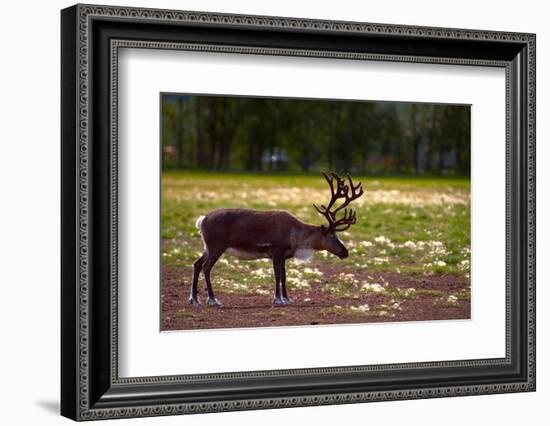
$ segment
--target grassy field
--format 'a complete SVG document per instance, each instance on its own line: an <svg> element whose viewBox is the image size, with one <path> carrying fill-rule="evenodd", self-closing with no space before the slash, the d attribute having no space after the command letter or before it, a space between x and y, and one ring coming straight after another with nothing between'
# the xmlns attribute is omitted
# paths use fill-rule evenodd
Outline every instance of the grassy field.
<svg viewBox="0 0 550 426"><path fill-rule="evenodd" d="M288 289L297 306L315 305L316 309L306 318L296 322L289 319L286 323L326 323L345 316L344 322L379 320L433 319L469 317L470 231L470 181L466 179L380 178L355 176L353 180L362 182L366 193L352 204L357 213L357 224L339 235L351 254L346 260L340 260L325 252L318 252L310 263L303 264L287 261ZM202 251L202 243L194 222L199 216L219 207L240 207L287 210L306 222L321 225L324 220L312 207L313 203L324 204L329 196L328 186L321 176L228 175L166 172L162 179L162 209L163 329L193 328L193 318L202 318L200 328L218 327L208 323L210 317L186 305L191 277L192 264ZM224 255L212 270L213 289L222 303L231 296L264 298L267 307L271 300L274 286L271 262L262 260L244 261ZM276 318L272 325L286 324L280 310L269 309L270 315ZM407 308L425 311L407 315ZM217 321L223 321L222 312L216 314ZM259 325L266 325L259 314ZM251 326L258 325L251 320Z"/></svg>

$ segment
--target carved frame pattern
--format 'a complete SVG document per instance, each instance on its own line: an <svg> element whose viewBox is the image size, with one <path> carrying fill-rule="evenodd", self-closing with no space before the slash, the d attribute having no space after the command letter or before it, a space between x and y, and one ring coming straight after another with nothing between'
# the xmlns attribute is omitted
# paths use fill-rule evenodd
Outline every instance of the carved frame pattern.
<svg viewBox="0 0 550 426"><path fill-rule="evenodd" d="M76 174L77 200L76 255L77 268L76 287L77 358L75 390L78 396L73 418L81 420L162 415L347 403L527 391L535 390L535 38L533 34L408 26L271 17L117 7L76 5L77 26L76 85L77 89ZM310 30L325 32L376 34L387 36L402 35L426 39L503 41L525 45L527 52L526 110L527 144L526 220L528 236L527 253L527 341L526 380L493 384L391 390L387 391L330 393L322 395L238 399L212 402L169 403L135 407L95 408L90 399L89 381L90 377L89 288L90 254L89 250L90 194L89 128L91 21L97 18L132 20L143 22L161 22L205 24L246 27ZM510 280L511 232L511 173L512 155L510 144L513 130L510 125L512 87L510 62L488 60L357 53L312 50L265 48L204 44L160 42L111 39L110 87L111 93L111 213L111 343L112 347L110 377L112 385L165 383L235 378L317 374L417 368L500 364L510 362L511 316L509 305L511 298ZM495 359L353 367L331 367L316 369L284 370L189 376L170 376L135 378L119 378L117 372L117 243L117 128L116 130L118 49L124 47L210 51L245 54L290 55L366 60L437 63L504 67L506 71L507 152L506 157L507 228L506 293L506 359Z"/></svg>

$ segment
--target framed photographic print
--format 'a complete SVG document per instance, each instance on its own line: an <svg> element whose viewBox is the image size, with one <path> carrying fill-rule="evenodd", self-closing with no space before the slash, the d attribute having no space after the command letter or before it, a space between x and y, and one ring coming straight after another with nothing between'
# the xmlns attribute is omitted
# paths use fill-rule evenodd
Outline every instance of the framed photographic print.
<svg viewBox="0 0 550 426"><path fill-rule="evenodd" d="M61 413L74 420L133 417L527 391L535 391L535 38L533 34L84 5L76 5L61 11L62 47L62 342Z"/></svg>

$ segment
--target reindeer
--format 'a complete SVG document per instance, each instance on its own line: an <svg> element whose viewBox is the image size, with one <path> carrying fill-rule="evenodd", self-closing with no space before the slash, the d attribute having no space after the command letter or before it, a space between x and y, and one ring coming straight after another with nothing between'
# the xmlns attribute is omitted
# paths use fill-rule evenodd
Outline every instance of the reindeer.
<svg viewBox="0 0 550 426"><path fill-rule="evenodd" d="M266 258L272 259L275 279L274 305L287 305L293 303L287 294L286 281L285 261L292 257L305 261L309 260L316 251L326 250L342 259L348 257L348 251L335 234L344 231L356 222L356 213L346 207L364 193L360 183L355 185L348 173L347 181L333 172L329 174L322 172L330 187L331 197L328 204L319 206L313 204L314 208L327 220L328 226L307 224L284 210L263 211L239 208L224 208L215 210L197 220L196 225L200 232L204 245L204 253L193 263L193 278L189 304L200 305L197 295L197 286L201 269L204 274L208 296L207 306L221 307L213 292L210 277L210 270L223 253L247 260ZM343 209L343 215L337 220L337 214ZM342 200L341 205L334 207L337 200Z"/></svg>

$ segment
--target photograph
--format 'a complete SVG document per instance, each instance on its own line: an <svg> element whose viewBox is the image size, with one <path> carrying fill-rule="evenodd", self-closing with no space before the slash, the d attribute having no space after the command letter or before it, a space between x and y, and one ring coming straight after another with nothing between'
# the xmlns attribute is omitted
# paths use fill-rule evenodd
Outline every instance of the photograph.
<svg viewBox="0 0 550 426"><path fill-rule="evenodd" d="M471 254L470 133L471 105L360 100L289 98L182 93L160 93L161 201L160 331L302 326L414 321L469 320L471 316L470 258Z"/></svg>

